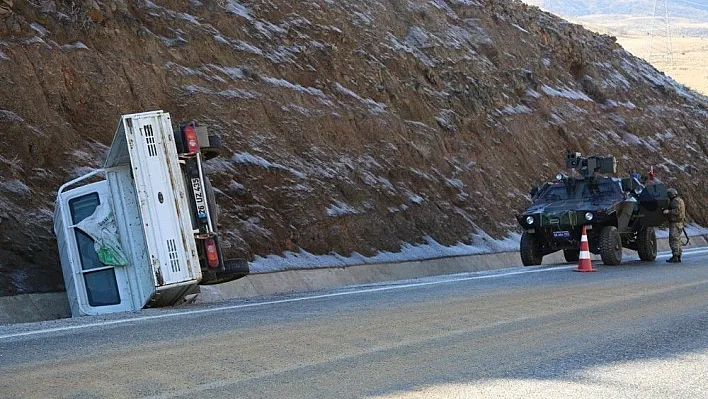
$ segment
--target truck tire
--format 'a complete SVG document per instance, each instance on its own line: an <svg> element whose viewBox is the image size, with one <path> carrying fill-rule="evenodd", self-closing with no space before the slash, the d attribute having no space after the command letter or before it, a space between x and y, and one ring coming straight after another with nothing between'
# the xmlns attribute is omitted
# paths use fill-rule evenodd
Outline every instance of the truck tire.
<svg viewBox="0 0 708 399"><path fill-rule="evenodd" d="M522 234L520 245L520 253L523 265L528 266L540 265L542 263L543 255L541 255L539 250L538 245L536 238L533 234L526 232Z"/></svg>
<svg viewBox="0 0 708 399"><path fill-rule="evenodd" d="M216 135L208 135L209 141L209 146L200 148L202 155L204 160L208 160L217 157L221 155L222 145L220 136Z"/></svg>
<svg viewBox="0 0 708 399"><path fill-rule="evenodd" d="M618 229L614 226L606 226L601 230L600 239L600 253L603 263L607 265L619 265L622 260L622 241Z"/></svg>
<svg viewBox="0 0 708 399"><path fill-rule="evenodd" d="M566 262L577 262L579 259L579 250L563 250L564 256Z"/></svg>
<svg viewBox="0 0 708 399"><path fill-rule="evenodd" d="M200 284L207 285L219 284L235 280L244 277L249 274L249 269L248 262L244 259L232 259L224 261L226 271L209 271L205 273L203 271L203 277Z"/></svg>
<svg viewBox="0 0 708 399"><path fill-rule="evenodd" d="M654 261L657 256L657 251L656 236L655 231L653 227L646 227L641 229L638 233L637 245L639 258L643 261Z"/></svg>

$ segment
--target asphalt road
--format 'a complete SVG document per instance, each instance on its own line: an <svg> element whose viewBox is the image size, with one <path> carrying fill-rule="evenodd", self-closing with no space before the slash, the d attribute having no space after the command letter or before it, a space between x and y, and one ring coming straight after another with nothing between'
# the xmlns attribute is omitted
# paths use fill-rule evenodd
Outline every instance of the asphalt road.
<svg viewBox="0 0 708 399"><path fill-rule="evenodd" d="M152 310L117 316L66 320L0 327L0 398L184 397L237 398L566 398L570 397L615 398L708 398L708 250L684 254L684 264L665 264L666 254L654 263L627 262L617 268L595 263L598 273L573 273L572 266L517 268L295 295L236 301L171 310Z"/></svg>

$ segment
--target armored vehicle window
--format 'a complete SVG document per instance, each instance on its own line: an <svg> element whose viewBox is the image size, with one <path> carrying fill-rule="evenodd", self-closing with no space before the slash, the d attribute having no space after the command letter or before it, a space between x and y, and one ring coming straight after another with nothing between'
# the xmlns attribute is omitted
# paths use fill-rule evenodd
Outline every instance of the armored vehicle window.
<svg viewBox="0 0 708 399"><path fill-rule="evenodd" d="M619 197L622 195L621 190L617 182L616 182L611 179L603 179L596 183L590 182L585 184L583 190L582 194L583 198L592 198L597 196L610 198Z"/></svg>
<svg viewBox="0 0 708 399"><path fill-rule="evenodd" d="M541 193L538 199L544 201L554 201L565 200L569 199L568 191L567 191L565 186L561 185L554 186L548 187L545 191Z"/></svg>

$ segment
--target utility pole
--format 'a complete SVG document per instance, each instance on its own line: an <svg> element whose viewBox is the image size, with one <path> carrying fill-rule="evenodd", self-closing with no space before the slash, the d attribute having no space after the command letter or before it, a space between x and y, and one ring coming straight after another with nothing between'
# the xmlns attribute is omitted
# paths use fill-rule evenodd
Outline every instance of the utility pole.
<svg viewBox="0 0 708 399"><path fill-rule="evenodd" d="M673 67L673 58L670 15L669 13L668 0L654 0L652 19L649 35L649 42L647 58L648 62L656 66Z"/></svg>

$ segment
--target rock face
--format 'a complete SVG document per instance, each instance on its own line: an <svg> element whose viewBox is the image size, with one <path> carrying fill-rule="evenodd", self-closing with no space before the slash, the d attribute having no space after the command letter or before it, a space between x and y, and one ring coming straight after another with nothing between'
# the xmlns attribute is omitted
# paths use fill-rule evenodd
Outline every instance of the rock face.
<svg viewBox="0 0 708 399"><path fill-rule="evenodd" d="M120 114L157 109L169 111L175 120L197 119L222 136L227 150L223 159L208 161L221 210L220 221L228 255L246 257L302 250L314 253L373 254L380 250L397 251L402 243L419 243L428 237L444 244L470 241L474 232L501 238L517 228L513 213L528 204L527 189L562 170L566 150L617 155L621 171L657 169L659 177L681 190L692 221L708 225L708 194L703 183L708 176L708 99L685 89L619 47L612 37L597 35L519 2L504 0L326 0L299 2L277 0L155 1L99 0L14 2L4 0L0 17L0 130L0 294L63 290L52 226L53 201L60 184L101 164Z"/></svg>

